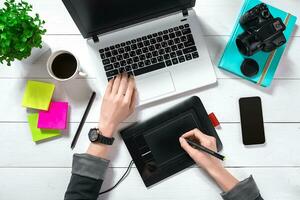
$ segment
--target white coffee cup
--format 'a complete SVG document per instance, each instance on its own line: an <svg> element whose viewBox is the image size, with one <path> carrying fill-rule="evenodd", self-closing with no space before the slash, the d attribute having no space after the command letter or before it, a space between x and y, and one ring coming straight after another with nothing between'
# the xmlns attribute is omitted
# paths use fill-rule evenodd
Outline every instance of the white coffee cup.
<svg viewBox="0 0 300 200"><path fill-rule="evenodd" d="M78 76L85 77L88 75L80 69L80 65L79 61L76 56L71 53L71 52L63 50L61 50L53 53L52 54L49 58L47 62L47 70L50 76L56 80L61 81L67 81L75 78ZM59 69L57 62L61 62L59 64L61 65ZM62 63L62 62L66 62L67 63Z"/></svg>

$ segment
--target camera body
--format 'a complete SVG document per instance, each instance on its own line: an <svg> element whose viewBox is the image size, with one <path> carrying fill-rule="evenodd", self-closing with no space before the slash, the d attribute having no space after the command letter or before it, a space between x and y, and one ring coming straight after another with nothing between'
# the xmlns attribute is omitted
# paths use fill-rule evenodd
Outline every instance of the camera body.
<svg viewBox="0 0 300 200"><path fill-rule="evenodd" d="M250 10L241 17L239 22L241 26L245 31L236 38L236 44L240 52L244 55L249 56L253 55L259 51L270 52L283 45L286 43L286 39L283 33L285 31L286 27L281 18L274 18L270 12L266 4L261 3Z"/></svg>

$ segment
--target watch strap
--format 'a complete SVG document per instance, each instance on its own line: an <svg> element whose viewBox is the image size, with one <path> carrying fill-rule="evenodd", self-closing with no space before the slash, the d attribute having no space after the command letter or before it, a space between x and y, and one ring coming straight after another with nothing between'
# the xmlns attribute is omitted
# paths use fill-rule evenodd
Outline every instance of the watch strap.
<svg viewBox="0 0 300 200"><path fill-rule="evenodd" d="M102 135L103 134L100 134L97 141L103 144L110 145L112 145L115 139L114 137L110 138L107 137Z"/></svg>
<svg viewBox="0 0 300 200"><path fill-rule="evenodd" d="M101 131L97 128L93 129L96 130L99 135L99 136L96 142L98 142L102 144L108 145L112 145L114 142L115 138L113 137L110 138L103 135Z"/></svg>

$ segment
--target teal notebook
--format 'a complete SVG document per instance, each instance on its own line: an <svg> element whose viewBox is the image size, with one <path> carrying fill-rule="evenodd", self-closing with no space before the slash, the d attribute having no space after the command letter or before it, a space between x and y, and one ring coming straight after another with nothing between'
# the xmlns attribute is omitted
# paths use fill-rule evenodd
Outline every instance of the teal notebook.
<svg viewBox="0 0 300 200"><path fill-rule="evenodd" d="M258 74L250 78L243 75L240 69L240 67L245 58L248 58L248 57L241 54L238 49L235 42L237 36L244 32L243 28L239 25L239 18L249 10L262 2L258 0L246 0L242 8L234 28L233 32L229 41L225 49L222 57L219 63L219 68L223 69L243 78L255 83L261 86L266 87L270 86L273 79L280 60L283 54L287 44L283 45L272 52L268 53L260 51L249 58L256 60L260 67ZM287 41L289 41L295 26L297 18L289 13L283 11L269 5L268 6L269 10L274 17L280 17L286 26L286 30L284 32Z"/></svg>

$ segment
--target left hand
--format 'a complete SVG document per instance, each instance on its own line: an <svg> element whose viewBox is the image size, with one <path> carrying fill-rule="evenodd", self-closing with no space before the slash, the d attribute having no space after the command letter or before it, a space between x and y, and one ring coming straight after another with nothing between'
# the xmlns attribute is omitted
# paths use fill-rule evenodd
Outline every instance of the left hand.
<svg viewBox="0 0 300 200"><path fill-rule="evenodd" d="M136 99L137 92L133 75L128 78L128 74L122 74L109 81L103 100L101 108L99 124L99 128L101 132L101 134L109 138L113 137L113 135L118 125L128 117L135 111ZM91 143L87 151L87 155L88 154L102 158L107 158L108 152L110 146L97 143Z"/></svg>
<svg viewBox="0 0 300 200"><path fill-rule="evenodd" d="M113 79L109 81L102 103L99 124L99 128L102 134L108 137L112 137L117 127L120 123L126 119L135 111L136 101L137 92L134 77L132 76L128 77L128 74L123 74L117 76Z"/></svg>

